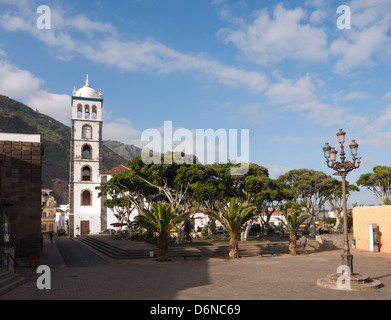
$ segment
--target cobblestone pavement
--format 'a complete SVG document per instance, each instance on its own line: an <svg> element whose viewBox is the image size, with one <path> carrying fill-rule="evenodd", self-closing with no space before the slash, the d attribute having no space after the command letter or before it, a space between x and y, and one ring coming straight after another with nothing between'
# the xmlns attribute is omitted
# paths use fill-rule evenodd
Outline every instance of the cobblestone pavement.
<svg viewBox="0 0 391 320"><path fill-rule="evenodd" d="M335 272L340 263L340 250L329 251L294 257L287 255L275 257L254 257L235 260L221 259L207 259L185 261L181 258L165 263L158 263L154 260L112 260L96 252L91 251L75 240L67 239L55 239L53 244L46 241L40 264L49 266L51 270L51 289L38 290L36 282L40 274L35 274L35 268L20 268L19 273L27 278L27 283L0 297L1 300L151 300L325 300L361 299L366 300L391 300L391 254L353 251L355 272L367 275L382 282L384 287L373 291L351 292L339 291L317 287L316 280Z"/></svg>

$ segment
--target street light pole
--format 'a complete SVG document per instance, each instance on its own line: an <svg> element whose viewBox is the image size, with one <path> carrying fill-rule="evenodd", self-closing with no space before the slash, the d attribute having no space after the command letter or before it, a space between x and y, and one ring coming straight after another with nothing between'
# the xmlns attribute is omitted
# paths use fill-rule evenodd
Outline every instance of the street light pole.
<svg viewBox="0 0 391 320"><path fill-rule="evenodd" d="M346 174L342 173L342 181L343 203L343 217L344 239L344 252L342 256L342 263L343 265L347 265L350 269L351 270L351 274L353 274L353 256L350 252L350 248L348 234L348 224L347 207L346 186Z"/></svg>
<svg viewBox="0 0 391 320"><path fill-rule="evenodd" d="M357 157L358 144L353 140L349 146L351 151L352 159L353 161L346 160L344 149L345 137L346 133L344 133L341 128L337 134L338 140L340 144L341 149L340 156L341 161L336 161L337 154L338 152L332 147L330 147L328 143L323 147L324 155L326 159L327 166L331 168L337 172L336 174L342 176L343 210L343 216L344 238L344 252L342 256L342 264L348 266L350 269L351 274L353 274L353 256L350 252L350 248L348 234L348 223L346 197L346 176L351 170L359 168L360 164L361 158Z"/></svg>

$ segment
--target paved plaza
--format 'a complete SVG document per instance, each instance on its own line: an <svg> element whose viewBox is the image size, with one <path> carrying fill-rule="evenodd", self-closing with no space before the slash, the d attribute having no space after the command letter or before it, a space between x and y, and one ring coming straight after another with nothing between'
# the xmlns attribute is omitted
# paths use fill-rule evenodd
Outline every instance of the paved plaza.
<svg viewBox="0 0 391 320"><path fill-rule="evenodd" d="M38 290L36 282L40 275L35 273L35 268L20 267L18 272L28 279L23 285L0 297L1 300L151 300L322 300L326 299L339 300L349 299L378 300L391 300L391 254L353 251L355 272L367 275L382 282L383 286L379 289L371 291L353 292L339 291L318 287L316 283L318 279L335 272L340 263L341 250L335 250L296 256L283 255L275 257L253 257L234 260L211 258L213 259L187 260L177 258L165 263L158 263L154 260L112 260L99 253L89 249L78 241L66 238L55 238L53 245L46 239L40 264L49 266L51 270L51 289Z"/></svg>

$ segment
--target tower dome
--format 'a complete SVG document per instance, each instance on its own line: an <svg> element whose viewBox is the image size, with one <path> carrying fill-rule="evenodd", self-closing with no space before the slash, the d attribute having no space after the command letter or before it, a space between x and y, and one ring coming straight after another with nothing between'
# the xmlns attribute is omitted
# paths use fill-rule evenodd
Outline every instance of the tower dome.
<svg viewBox="0 0 391 320"><path fill-rule="evenodd" d="M89 85L89 82L88 75L87 73L86 83L83 87L76 91L75 89L73 92L73 96L76 97L90 98L97 99L101 99L101 93L97 94L99 93Z"/></svg>

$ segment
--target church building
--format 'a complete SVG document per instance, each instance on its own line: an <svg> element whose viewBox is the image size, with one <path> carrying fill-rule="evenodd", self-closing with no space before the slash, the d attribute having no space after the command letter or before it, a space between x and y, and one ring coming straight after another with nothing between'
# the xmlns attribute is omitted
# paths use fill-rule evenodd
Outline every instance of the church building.
<svg viewBox="0 0 391 320"><path fill-rule="evenodd" d="M71 101L72 110L71 131L70 154L70 184L69 188L70 194L69 231L71 237L90 233L95 234L107 228L107 209L102 205L103 199L98 197L99 192L96 188L100 186L100 174L102 171L102 114L103 102L101 90L99 93L89 85L88 74L85 85L77 91L74 89Z"/></svg>
<svg viewBox="0 0 391 320"><path fill-rule="evenodd" d="M90 86L88 76L85 85L77 91L74 89L71 99L72 113L71 126L70 159L69 208L69 235L72 237L88 234L97 234L108 229L113 229L112 224L119 222L113 209L108 208L102 204L107 198L106 194L99 197L101 183L109 181L115 173L128 170L130 169L122 165L103 173L102 150L102 130L103 126L102 115L103 101L101 89L99 93ZM137 210L131 215L132 219L138 214Z"/></svg>

